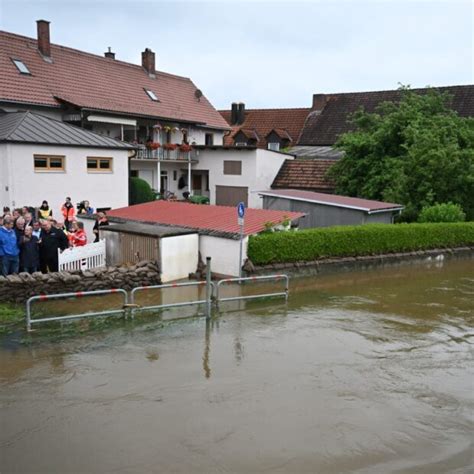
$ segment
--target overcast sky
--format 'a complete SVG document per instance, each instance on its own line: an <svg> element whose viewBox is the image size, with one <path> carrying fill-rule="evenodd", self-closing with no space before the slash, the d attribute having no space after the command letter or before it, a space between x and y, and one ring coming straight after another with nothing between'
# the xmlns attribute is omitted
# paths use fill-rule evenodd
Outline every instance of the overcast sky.
<svg viewBox="0 0 474 474"><path fill-rule="evenodd" d="M469 0L429 1L328 1L222 1L207 2L195 1L39 0L0 0L0 29L36 38L36 19L51 20L51 42L102 55L109 45L119 59L140 64L140 52L149 46L157 55L157 69L191 78L217 108L229 108L232 101L244 101L248 108L269 107L310 107L312 93L342 92L393 89L401 83L417 87L474 83L473 2Z"/></svg>

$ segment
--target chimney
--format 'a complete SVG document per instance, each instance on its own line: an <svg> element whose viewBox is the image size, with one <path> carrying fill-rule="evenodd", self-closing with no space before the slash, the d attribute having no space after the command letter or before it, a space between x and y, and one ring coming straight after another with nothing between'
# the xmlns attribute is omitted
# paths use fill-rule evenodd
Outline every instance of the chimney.
<svg viewBox="0 0 474 474"><path fill-rule="evenodd" d="M142 52L142 66L148 73L150 77L155 77L155 54L151 49L147 48Z"/></svg>
<svg viewBox="0 0 474 474"><path fill-rule="evenodd" d="M38 49L42 56L49 59L51 58L50 36L50 32L49 27L50 22L45 20L37 20L37 39Z"/></svg>
<svg viewBox="0 0 474 474"><path fill-rule="evenodd" d="M244 123L245 119L245 105L243 102L239 102L237 105L238 109L237 116L237 124L239 124L240 125Z"/></svg>
<svg viewBox="0 0 474 474"><path fill-rule="evenodd" d="M238 104L235 102L233 102L231 106L231 125L235 125L238 124Z"/></svg>
<svg viewBox="0 0 474 474"><path fill-rule="evenodd" d="M313 94L313 101L312 110L317 111L322 111L324 108L328 100L328 96L325 95L327 94Z"/></svg>
<svg viewBox="0 0 474 474"><path fill-rule="evenodd" d="M108 50L108 51L104 53L104 55L106 58L115 59L115 53L111 51L111 47L109 45Z"/></svg>

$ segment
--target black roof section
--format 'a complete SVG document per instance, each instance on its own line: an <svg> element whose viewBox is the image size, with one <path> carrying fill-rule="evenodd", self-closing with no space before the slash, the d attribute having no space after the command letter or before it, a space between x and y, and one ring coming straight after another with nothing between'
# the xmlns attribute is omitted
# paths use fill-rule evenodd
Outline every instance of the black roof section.
<svg viewBox="0 0 474 474"><path fill-rule="evenodd" d="M97 148L118 149L135 149L133 145L92 132L30 111L23 111L21 112L6 112L0 115L0 142L41 144L48 145L58 145Z"/></svg>

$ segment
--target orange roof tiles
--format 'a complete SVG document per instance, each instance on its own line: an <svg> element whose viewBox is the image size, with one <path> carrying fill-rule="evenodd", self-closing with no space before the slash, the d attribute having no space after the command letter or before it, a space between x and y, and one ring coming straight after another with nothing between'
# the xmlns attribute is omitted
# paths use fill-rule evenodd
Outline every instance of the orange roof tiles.
<svg viewBox="0 0 474 474"><path fill-rule="evenodd" d="M279 133L287 132L291 139L294 146L297 143L305 122L306 118L311 110L310 108L285 108L280 109L245 109L245 120L243 124L232 127L232 132L225 138L224 145L231 145L234 143L233 138L240 129L254 130L259 138L257 145L260 148L267 148L266 136L273 130L279 129ZM220 113L227 123L231 124L231 110L221 110Z"/></svg>
<svg viewBox="0 0 474 474"><path fill-rule="evenodd" d="M37 41L27 37L0 31L0 101L33 104L58 107L62 101L84 108L122 114L152 117L203 124L214 128L229 129L228 124L203 95L199 101L195 96L196 87L190 79L158 71L155 79L151 78L141 66L99 56L59 45L51 44L52 63L44 61L37 49ZM11 59L21 59L30 71L31 75L20 74ZM143 89L152 90L159 97L159 102L152 101Z"/></svg>

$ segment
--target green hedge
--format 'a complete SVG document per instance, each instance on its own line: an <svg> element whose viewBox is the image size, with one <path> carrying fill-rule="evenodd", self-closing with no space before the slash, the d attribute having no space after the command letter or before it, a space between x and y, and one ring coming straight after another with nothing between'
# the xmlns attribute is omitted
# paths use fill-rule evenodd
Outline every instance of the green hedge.
<svg viewBox="0 0 474 474"><path fill-rule="evenodd" d="M353 226L342 226L302 230L294 232L278 232L253 236L249 239L248 256L253 263L257 265L314 260L324 258L370 255L421 250L433 248L454 247L468 245L474 245L474 222L460 223L398 224L391 225L384 224Z"/></svg>

